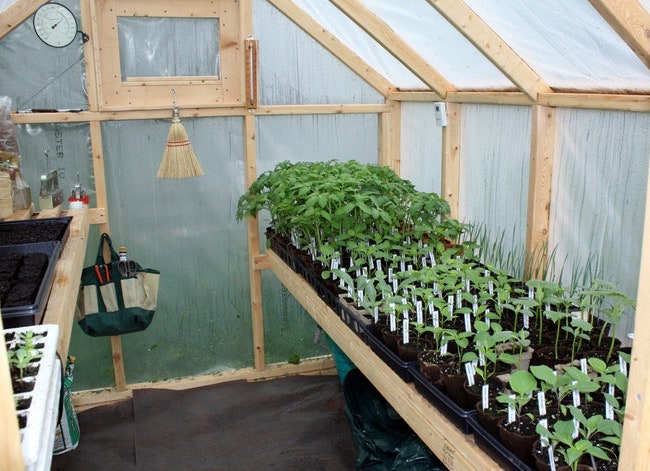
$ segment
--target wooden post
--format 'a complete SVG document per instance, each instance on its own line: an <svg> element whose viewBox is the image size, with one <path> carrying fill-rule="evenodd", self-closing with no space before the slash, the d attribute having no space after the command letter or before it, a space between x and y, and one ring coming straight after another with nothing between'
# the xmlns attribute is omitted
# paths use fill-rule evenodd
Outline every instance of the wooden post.
<svg viewBox="0 0 650 471"><path fill-rule="evenodd" d="M379 113L378 141L379 139L378 150L378 161L379 165L387 166L394 170L399 176L401 159L400 154L400 137L401 115L401 102L395 101L388 101L389 112Z"/></svg>
<svg viewBox="0 0 650 471"><path fill-rule="evenodd" d="M263 315L261 269L257 263L260 257L259 244L259 227L257 219L250 217L247 224L250 287L254 358L254 365L257 370L265 370L264 328ZM255 119L253 113L244 117L246 176L246 188L250 187L257 177L256 154Z"/></svg>
<svg viewBox="0 0 650 471"><path fill-rule="evenodd" d="M635 320L633 347L632 352L625 414L619 465L618 469L625 470L645 470L650 469L650 370L647 365L650 352L650 293L647 288L650 282L650 186L646 194L645 217Z"/></svg>
<svg viewBox="0 0 650 471"><path fill-rule="evenodd" d="M461 128L460 124L461 112L461 104L448 102L446 104L448 125L442 129L442 169L441 196L450 204L450 216L455 219L459 219L460 166L460 144Z"/></svg>
<svg viewBox="0 0 650 471"><path fill-rule="evenodd" d="M532 109L531 144L526 243L526 253L524 275L525 279L542 277L546 268L552 176L553 160L555 149L555 109L550 107L535 105Z"/></svg>

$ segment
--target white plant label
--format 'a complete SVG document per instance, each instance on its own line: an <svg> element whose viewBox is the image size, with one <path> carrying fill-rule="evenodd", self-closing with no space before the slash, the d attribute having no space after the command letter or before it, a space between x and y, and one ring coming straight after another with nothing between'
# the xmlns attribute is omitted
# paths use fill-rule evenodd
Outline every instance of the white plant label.
<svg viewBox="0 0 650 471"><path fill-rule="evenodd" d="M461 308L462 306L462 292L459 288L459 290L457 290L456 300L456 304L457 308Z"/></svg>
<svg viewBox="0 0 650 471"><path fill-rule="evenodd" d="M449 295L448 298L448 304L449 314L452 315L454 311L454 297L453 295Z"/></svg>
<svg viewBox="0 0 650 471"><path fill-rule="evenodd" d="M540 434L540 442L543 448L544 447L548 447L550 443L547 434L543 433L544 434ZM548 430L548 422L546 418L542 418L539 422L541 426Z"/></svg>
<svg viewBox="0 0 650 471"><path fill-rule="evenodd" d="M439 291L439 287L438 282L434 282L433 287L433 292L434 296L437 296Z"/></svg>
<svg viewBox="0 0 650 471"><path fill-rule="evenodd" d="M410 339L409 338L409 334L410 334L408 313L405 312L404 315L402 322L403 344L408 344Z"/></svg>
<svg viewBox="0 0 650 471"><path fill-rule="evenodd" d="M379 310L378 306L375 306L374 309L374 322L377 323L379 322Z"/></svg>
<svg viewBox="0 0 650 471"><path fill-rule="evenodd" d="M530 310L529 312L526 308L523 313L523 328L525 329L529 329L529 318Z"/></svg>
<svg viewBox="0 0 650 471"><path fill-rule="evenodd" d="M398 283L397 279L393 279L392 281L393 291L394 294L397 294L398 290Z"/></svg>
<svg viewBox="0 0 650 471"><path fill-rule="evenodd" d="M533 287L529 287L528 291L528 295L529 299L534 299L534 289Z"/></svg>
<svg viewBox="0 0 650 471"><path fill-rule="evenodd" d="M491 280L489 281L488 282L488 291L491 297L492 296L494 295L494 285L492 280Z"/></svg>
<svg viewBox="0 0 650 471"><path fill-rule="evenodd" d="M478 364L481 366L485 366L486 362L485 356L483 352L481 351L479 351L478 358L479 356Z"/></svg>
<svg viewBox="0 0 650 471"><path fill-rule="evenodd" d="M572 436L574 439L578 438L579 434L579 422L575 417L573 420L573 424L574 428Z"/></svg>
<svg viewBox="0 0 650 471"><path fill-rule="evenodd" d="M580 361L580 367L581 371L585 374L588 374L587 358L581 358Z"/></svg>
<svg viewBox="0 0 650 471"><path fill-rule="evenodd" d="M447 354L447 350L448 346L447 342L446 342L442 344L440 348L440 355L443 356Z"/></svg>
<svg viewBox="0 0 650 471"><path fill-rule="evenodd" d="M382 263L381 259L377 259L376 262L376 267L377 271L382 271Z"/></svg>
<svg viewBox="0 0 650 471"><path fill-rule="evenodd" d="M628 374L627 369L627 364L625 360L623 359L621 355L619 355L619 368L621 373L625 376L629 375Z"/></svg>
<svg viewBox="0 0 650 471"><path fill-rule="evenodd" d="M426 256L423 256L421 260L421 264L424 268L425 267L427 266L427 260Z"/></svg>
<svg viewBox="0 0 650 471"><path fill-rule="evenodd" d="M436 263L435 257L433 252L429 252L429 257L431 262L431 266L433 267L437 264Z"/></svg>
<svg viewBox="0 0 650 471"><path fill-rule="evenodd" d="M483 410L488 409L489 407L489 384L484 384L481 389L481 406Z"/></svg>
<svg viewBox="0 0 650 471"><path fill-rule="evenodd" d="M550 469L552 471L556 471L556 468L554 458L554 453L552 445L549 445L548 449L548 453Z"/></svg>
<svg viewBox="0 0 650 471"><path fill-rule="evenodd" d="M422 324L423 322L423 318L422 301L418 300L415 305L416 305L416 319L417 323Z"/></svg>
<svg viewBox="0 0 650 471"><path fill-rule="evenodd" d="M464 316L465 330L467 332L471 332L472 330L471 315L472 314L467 312L463 314L465 315Z"/></svg>
<svg viewBox="0 0 650 471"><path fill-rule="evenodd" d="M401 260L400 261L400 269L403 273L405 271L406 267L405 260L403 259Z"/></svg>
<svg viewBox="0 0 650 471"><path fill-rule="evenodd" d="M407 267L407 271L409 271L409 272L413 270L413 267L410 263Z"/></svg>
<svg viewBox="0 0 650 471"><path fill-rule="evenodd" d="M485 318L484 320L488 328L488 330L491 326L491 320L489 316L491 310L487 309L485 311Z"/></svg>
<svg viewBox="0 0 650 471"><path fill-rule="evenodd" d="M439 313L437 310L433 310L432 315L432 324L434 328L440 327L439 326Z"/></svg>
<svg viewBox="0 0 650 471"><path fill-rule="evenodd" d="M467 362L464 366L465 366L466 375L468 383L468 386L473 386L475 382L474 380L475 370L472 363L471 362Z"/></svg>
<svg viewBox="0 0 650 471"><path fill-rule="evenodd" d="M573 405L576 407L579 407L580 405L580 394L578 390L576 389L575 388L572 392ZM574 386L577 385L577 381L572 381L572 385Z"/></svg>
<svg viewBox="0 0 650 471"><path fill-rule="evenodd" d="M395 311L395 307L393 303L391 303L390 306L391 310L389 318L389 323L390 331L393 332L397 330L396 321Z"/></svg>
<svg viewBox="0 0 650 471"><path fill-rule="evenodd" d="M540 417L541 416L545 416L546 414L546 402L545 395L544 391L539 391L537 395L538 407Z"/></svg>
<svg viewBox="0 0 650 471"><path fill-rule="evenodd" d="M610 420L614 420L614 410L612 405L607 401L605 401L605 418ZM613 396L614 394L614 386L615 385L612 384L608 385L608 393Z"/></svg>
<svg viewBox="0 0 650 471"><path fill-rule="evenodd" d="M358 290L357 293L358 301L357 299L358 304L362 304L364 301L364 291L362 290Z"/></svg>
<svg viewBox="0 0 650 471"><path fill-rule="evenodd" d="M511 423L515 421L515 411L514 402L512 402L508 404L507 417L507 423ZM515 397L515 395L513 394L508 396L514 401Z"/></svg>
<svg viewBox="0 0 650 471"><path fill-rule="evenodd" d="M393 268L391 267L388 268L387 281L390 283L392 283L393 279Z"/></svg>

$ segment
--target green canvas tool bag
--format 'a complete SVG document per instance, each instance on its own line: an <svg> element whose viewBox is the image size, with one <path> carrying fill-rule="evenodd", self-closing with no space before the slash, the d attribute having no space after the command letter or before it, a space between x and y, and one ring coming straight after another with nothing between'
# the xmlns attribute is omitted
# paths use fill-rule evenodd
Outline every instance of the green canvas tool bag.
<svg viewBox="0 0 650 471"><path fill-rule="evenodd" d="M81 284L75 316L78 323L85 333L93 337L119 335L144 330L152 321L157 304L160 271L142 268L136 261L121 262L114 249L109 234L103 233L101 238L95 265L83 268L81 278ZM106 263L103 256L106 243L110 251L110 262Z"/></svg>

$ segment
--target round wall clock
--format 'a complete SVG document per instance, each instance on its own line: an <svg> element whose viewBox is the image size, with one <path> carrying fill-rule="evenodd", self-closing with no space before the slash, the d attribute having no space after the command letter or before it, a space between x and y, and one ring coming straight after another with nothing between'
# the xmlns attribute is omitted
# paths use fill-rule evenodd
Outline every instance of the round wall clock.
<svg viewBox="0 0 650 471"><path fill-rule="evenodd" d="M50 46L59 48L64 47L72 43L78 32L77 21L73 14L66 6L53 2L42 5L35 13L33 19L34 29L38 37L46 44Z"/></svg>

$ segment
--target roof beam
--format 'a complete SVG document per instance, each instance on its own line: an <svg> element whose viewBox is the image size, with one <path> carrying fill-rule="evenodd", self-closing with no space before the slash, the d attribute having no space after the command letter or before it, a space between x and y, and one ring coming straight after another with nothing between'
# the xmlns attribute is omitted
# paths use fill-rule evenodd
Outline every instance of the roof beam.
<svg viewBox="0 0 650 471"><path fill-rule="evenodd" d="M297 6L290 0L269 0L269 2L324 47L376 90L384 96L396 88L390 82L345 45L336 37L317 22L308 14Z"/></svg>
<svg viewBox="0 0 650 471"><path fill-rule="evenodd" d="M634 0L589 0L590 3L607 22L635 53L644 64L650 69L650 15L638 1Z"/></svg>
<svg viewBox="0 0 650 471"><path fill-rule="evenodd" d="M495 33L471 8L462 1L456 0L427 0L429 4L443 16L524 93L535 102L539 93L552 93L553 91L512 48Z"/></svg>
<svg viewBox="0 0 650 471"><path fill-rule="evenodd" d="M357 0L329 0L331 2L374 39L423 82L444 99L448 92L455 91L453 85L444 77L440 73L383 21L376 15Z"/></svg>
<svg viewBox="0 0 650 471"><path fill-rule="evenodd" d="M2 18L0 22L0 39L1 39L31 16L39 7L48 2L48 0L18 0L6 9L2 11Z"/></svg>

